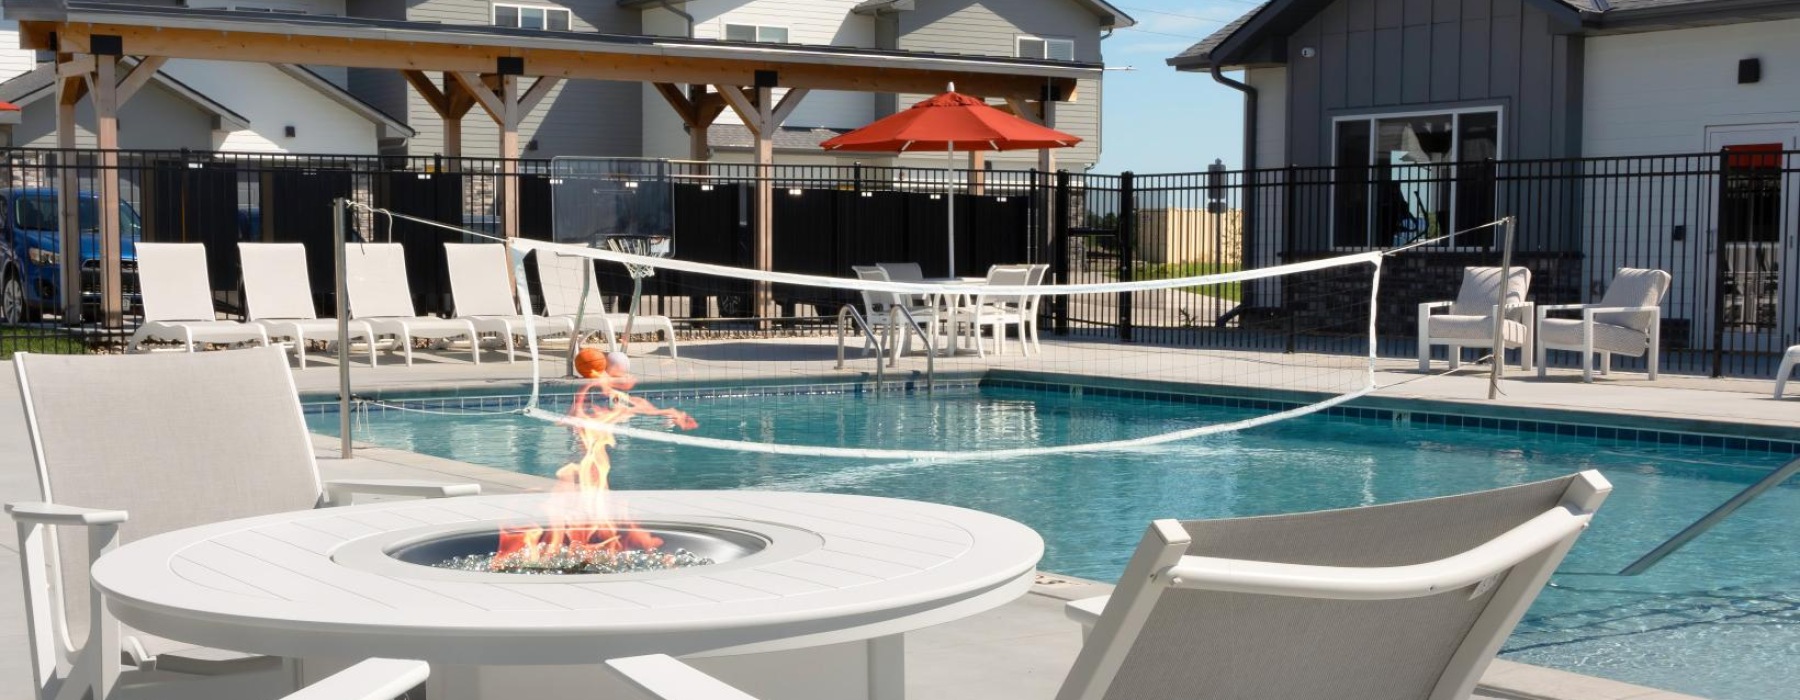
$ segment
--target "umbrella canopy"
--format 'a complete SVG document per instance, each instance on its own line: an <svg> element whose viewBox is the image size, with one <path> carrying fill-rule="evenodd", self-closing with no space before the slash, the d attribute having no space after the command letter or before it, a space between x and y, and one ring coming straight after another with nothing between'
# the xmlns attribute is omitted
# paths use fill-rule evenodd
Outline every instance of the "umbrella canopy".
<svg viewBox="0 0 1800 700"><path fill-rule="evenodd" d="M990 106L980 99L950 91L919 102L909 109L884 118L861 128L824 141L820 145L824 149L866 152L950 151L999 151L1069 147L1081 142L1081 138L1036 124Z"/></svg>

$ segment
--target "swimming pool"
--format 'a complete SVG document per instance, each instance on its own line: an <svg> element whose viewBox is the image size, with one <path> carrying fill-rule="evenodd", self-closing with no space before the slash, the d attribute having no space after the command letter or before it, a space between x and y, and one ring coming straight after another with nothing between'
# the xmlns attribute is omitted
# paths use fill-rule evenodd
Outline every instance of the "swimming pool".
<svg viewBox="0 0 1800 700"><path fill-rule="evenodd" d="M1800 486L1777 487L1643 576L1609 575L1794 455L1793 442L1706 438L1624 428L1582 428L1505 419L1466 420L1441 414L1353 408L1136 452L944 463L839 461L714 451L622 439L612 477L617 488L759 488L851 493L909 498L974 508L1016 519L1040 531L1048 544L1042 570L1112 582L1148 522L1158 517L1213 518L1355 506L1464 492L1599 469L1616 485L1611 499L1508 643L1502 657L1722 700L1767 700L1800 685ZM1125 392L1108 395L1023 383L983 382L920 397L827 393L681 392L656 399L692 412L705 436L796 444L954 449L985 449L1128 438L1257 415L1261 408L1195 396ZM441 415L375 410L358 429L360 438L371 443L528 473L549 475L577 449L565 429L519 416ZM335 435L336 414L313 414L313 429ZM471 411L504 407L506 398L465 401Z"/></svg>

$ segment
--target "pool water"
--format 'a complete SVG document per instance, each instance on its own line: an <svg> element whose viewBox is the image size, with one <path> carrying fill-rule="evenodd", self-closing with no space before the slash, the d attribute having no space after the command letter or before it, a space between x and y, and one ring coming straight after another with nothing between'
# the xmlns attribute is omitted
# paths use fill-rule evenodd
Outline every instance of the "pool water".
<svg viewBox="0 0 1800 700"><path fill-rule="evenodd" d="M1157 518L1203 519L1348 507L1473 491L1598 469L1616 486L1612 496L1503 650L1505 658L1722 700L1768 700L1800 689L1800 483L1775 488L1645 574L1630 578L1611 574L1792 457L1789 453L1456 427L1316 414L1257 428L1132 452L953 462L870 462L726 452L621 438L611 479L615 489L774 489L863 494L924 500L992 512L1032 526L1047 540L1041 570L1114 582L1148 522ZM699 419L698 435L762 442L947 450L972 450L1121 439L1250 417L1252 411L1225 406L986 386L927 398L844 394L686 398L673 402ZM550 475L574 455L578 445L565 429L523 416L423 414L388 410L371 412L356 428L359 440L514 471ZM313 430L335 435L336 414L312 414Z"/></svg>

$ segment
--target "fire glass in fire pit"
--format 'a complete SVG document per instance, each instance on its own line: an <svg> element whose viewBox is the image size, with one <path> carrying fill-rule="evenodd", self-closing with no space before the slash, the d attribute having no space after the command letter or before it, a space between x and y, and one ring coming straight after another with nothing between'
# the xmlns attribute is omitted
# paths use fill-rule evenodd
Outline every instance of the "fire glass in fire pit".
<svg viewBox="0 0 1800 700"><path fill-rule="evenodd" d="M741 558L766 548L767 540L750 533L721 528L682 524L660 524L638 523L637 529L661 541L661 545L651 549L611 547L581 544L559 546L554 551L522 549L499 556L501 533L496 531L464 532L405 544L388 551L389 556L407 563L457 571L549 575L576 574L609 574L657 571L707 565Z"/></svg>

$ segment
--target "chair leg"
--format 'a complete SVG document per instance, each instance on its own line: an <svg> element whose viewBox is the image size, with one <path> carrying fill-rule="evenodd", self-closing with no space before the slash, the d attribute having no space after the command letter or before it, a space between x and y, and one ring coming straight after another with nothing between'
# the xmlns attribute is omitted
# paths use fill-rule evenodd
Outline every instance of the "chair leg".
<svg viewBox="0 0 1800 700"><path fill-rule="evenodd" d="M1447 346L1448 361L1449 369L1454 370L1460 369L1463 348L1459 345L1452 344Z"/></svg>
<svg viewBox="0 0 1800 700"><path fill-rule="evenodd" d="M510 324L508 322L503 333L503 337L505 350L509 364L516 364L515 345L514 338Z"/></svg>
<svg viewBox="0 0 1800 700"><path fill-rule="evenodd" d="M1430 369L1430 344L1429 339L1426 335L1420 334L1418 341L1418 368L1420 372L1428 372Z"/></svg>
<svg viewBox="0 0 1800 700"><path fill-rule="evenodd" d="M306 340L304 336L304 332L298 328L295 328L293 338L295 352L299 369L305 369L307 365L306 352ZM348 347L344 351L348 354Z"/></svg>
<svg viewBox="0 0 1800 700"><path fill-rule="evenodd" d="M1582 378L1584 383L1591 383L1593 379L1593 365L1594 353L1584 351L1582 355Z"/></svg>
<svg viewBox="0 0 1800 700"><path fill-rule="evenodd" d="M1612 364L1612 353L1608 352L1600 352L1601 364L1601 374L1604 376L1610 376Z"/></svg>
<svg viewBox="0 0 1800 700"><path fill-rule="evenodd" d="M1780 364L1776 379L1774 391L1774 398L1778 399L1783 398L1786 385L1790 378L1791 373L1797 360L1800 360L1800 355L1793 351L1789 351L1784 356Z"/></svg>
<svg viewBox="0 0 1800 700"><path fill-rule="evenodd" d="M400 343L404 353L405 361L407 367L413 367L413 359L412 344L409 329L402 328L400 332L396 334L396 340Z"/></svg>

